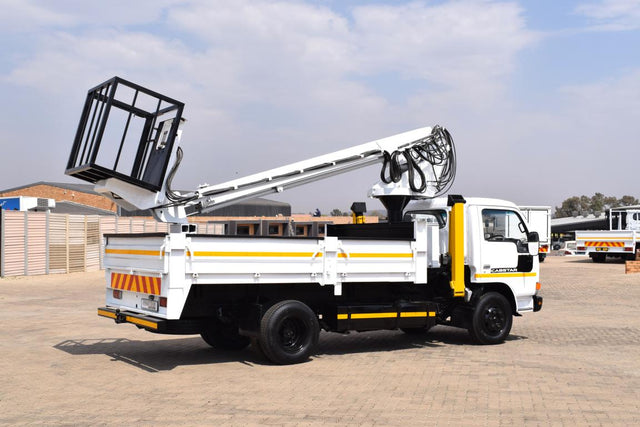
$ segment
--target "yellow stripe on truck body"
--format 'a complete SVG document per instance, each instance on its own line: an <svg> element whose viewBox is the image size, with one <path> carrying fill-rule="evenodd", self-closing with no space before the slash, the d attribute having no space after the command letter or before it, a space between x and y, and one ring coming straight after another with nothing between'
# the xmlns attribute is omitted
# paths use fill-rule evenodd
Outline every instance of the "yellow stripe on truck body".
<svg viewBox="0 0 640 427"><path fill-rule="evenodd" d="M438 226L421 221L420 232L414 232L418 240L402 237L379 240L368 238L356 238L342 239L331 236L315 238L255 237L167 233L147 233L143 235L107 234L104 262L107 284L107 304L135 311L143 311L133 294L139 294L136 298L144 298L143 294L167 297L167 305L153 315L171 320L180 319L192 286L239 285L250 283L254 285L318 284L322 286L329 286L334 295L341 295L343 283L370 283L374 282L427 284L427 268L439 262L439 252L433 243L438 241ZM111 290L122 290L125 295L120 299L113 295Z"/></svg>
<svg viewBox="0 0 640 427"><path fill-rule="evenodd" d="M382 329L413 328L417 329L430 327L436 324L437 309L435 304L427 302L408 302L395 305L339 306L337 310L335 330L365 330Z"/></svg>

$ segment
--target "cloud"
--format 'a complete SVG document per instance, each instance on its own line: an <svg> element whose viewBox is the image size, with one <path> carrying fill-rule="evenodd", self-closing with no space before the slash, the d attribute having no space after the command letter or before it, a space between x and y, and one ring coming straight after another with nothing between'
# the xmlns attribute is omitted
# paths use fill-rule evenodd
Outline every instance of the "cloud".
<svg viewBox="0 0 640 427"><path fill-rule="evenodd" d="M38 12L38 31L32 37L27 47L3 75L0 84L27 89L58 104L59 110L46 113L48 121L60 120L60 114L73 115L88 88L116 74L187 103L188 122L184 137L186 156L176 184L189 189L202 180L219 181L339 149L412 128L451 120L467 135L473 135L471 129L484 124L492 108L505 109L509 103L505 88L516 67L519 53L539 40L537 34L526 27L522 9L514 3L466 0L439 3L421 2L358 6L345 12L299 1L206 1L120 2L101 5L78 1L46 2L26 1L22 9L12 0L11 19ZM334 194L310 192L298 196L307 203L343 196L345 206L353 197L345 186ZM68 141L76 123L71 121L57 140ZM507 137L489 142L494 146ZM475 154L480 148L464 148Z"/></svg>
<svg viewBox="0 0 640 427"><path fill-rule="evenodd" d="M35 31L52 30L66 28L92 28L107 26L120 28L131 25L149 24L158 21L168 7L174 7L185 2L181 0L111 0L107 2L89 2L81 0L57 0L53 2L46 0L1 0L2 14L0 14L0 33L16 32L21 33L31 33Z"/></svg>
<svg viewBox="0 0 640 427"><path fill-rule="evenodd" d="M421 78L446 85L473 84L481 80L502 78L513 70L515 55L536 40L534 33L526 29L521 9L515 3L498 3L483 1L455 1L432 6L421 3L414 3L398 6L364 6L354 10L354 31L357 35L358 55L364 74L369 70L388 69L413 77Z"/></svg>
<svg viewBox="0 0 640 427"><path fill-rule="evenodd" d="M640 28L640 0L600 0L602 1L581 4L575 9L576 13L591 19L594 25L590 28L594 30L609 31L633 30Z"/></svg>
<svg viewBox="0 0 640 427"><path fill-rule="evenodd" d="M155 36L144 33L128 32L122 33L115 30L106 30L86 33L79 35L66 32L50 33L47 38L41 41L41 48L31 57L14 68L4 79L8 83L32 87L54 96L73 91L77 91L79 87L86 89L114 75L125 74L146 80L161 81L163 76L180 73L181 61L184 57L184 51L179 43L165 41ZM159 61L163 71L159 73L154 72ZM170 56L171 61L163 59Z"/></svg>
<svg viewBox="0 0 640 427"><path fill-rule="evenodd" d="M2 12L0 15L0 33L20 32L25 33L33 31L38 28L56 26L63 26L71 24L74 20L72 16L68 14L54 10L47 6L34 1L26 0L3 0L1 4Z"/></svg>

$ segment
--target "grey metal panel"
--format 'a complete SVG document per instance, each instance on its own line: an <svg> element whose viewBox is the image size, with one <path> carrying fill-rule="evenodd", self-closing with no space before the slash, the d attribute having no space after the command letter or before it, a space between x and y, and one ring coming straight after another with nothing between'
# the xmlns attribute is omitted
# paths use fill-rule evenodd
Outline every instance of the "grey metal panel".
<svg viewBox="0 0 640 427"><path fill-rule="evenodd" d="M100 263L101 247L101 243L102 237L100 233L100 218L95 215L85 217L85 227L86 233L85 242L85 271L95 271L100 269L101 261Z"/></svg>
<svg viewBox="0 0 640 427"><path fill-rule="evenodd" d="M68 272L68 268L67 264L68 256L67 227L67 223L68 215L60 214L50 214L49 221L49 273L64 273Z"/></svg>
<svg viewBox="0 0 640 427"><path fill-rule="evenodd" d="M25 268L25 255L24 251L25 239L25 213L17 211L5 211L3 226L3 255L4 267L3 276L19 276L24 274Z"/></svg>
<svg viewBox="0 0 640 427"><path fill-rule="evenodd" d="M25 212L25 275L37 275L46 274L47 258L46 260L47 250L47 216L46 212Z"/></svg>

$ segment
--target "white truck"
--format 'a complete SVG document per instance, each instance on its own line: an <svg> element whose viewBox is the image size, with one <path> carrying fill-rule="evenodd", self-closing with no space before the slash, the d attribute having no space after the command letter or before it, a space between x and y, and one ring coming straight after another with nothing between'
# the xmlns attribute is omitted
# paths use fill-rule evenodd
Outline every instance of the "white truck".
<svg viewBox="0 0 640 427"><path fill-rule="evenodd" d="M609 219L609 230L594 230L576 231L575 237L578 251L585 251L594 262L601 263L606 261L607 256L628 260L632 260L636 259L636 254L640 249L640 206L628 206L624 207L611 208L608 215Z"/></svg>
<svg viewBox="0 0 640 427"><path fill-rule="evenodd" d="M170 223L170 232L105 236L106 306L98 308L98 315L154 332L168 334L200 334L207 343L218 349L243 349L251 343L275 364L302 363L314 354L321 329L336 332L400 329L408 333L421 333L438 324L462 327L480 344L502 343L510 333L513 316L541 310L543 300L539 293L538 234L529 231L520 210L510 202L454 196L436 197L449 187L455 171L454 145L448 131L439 127L418 129L218 185L201 187L186 195L171 190L170 184L182 154L179 146L182 103L116 77L89 91L65 173L95 183L95 188L125 208L151 209L156 218ZM247 198L274 192L377 162L382 162L381 182L374 186L369 195L379 198L388 210L389 223L329 225L323 238L218 236L198 234L195 225L187 222L187 216ZM113 117L121 119L120 133L110 133L116 144L106 145L107 129L113 129ZM139 129L140 139L129 135L131 128ZM171 158L175 162L167 173Z"/></svg>
<svg viewBox="0 0 640 427"><path fill-rule="evenodd" d="M528 224L530 230L538 232L539 238L539 261L543 262L550 250L551 242L551 206L518 206Z"/></svg>

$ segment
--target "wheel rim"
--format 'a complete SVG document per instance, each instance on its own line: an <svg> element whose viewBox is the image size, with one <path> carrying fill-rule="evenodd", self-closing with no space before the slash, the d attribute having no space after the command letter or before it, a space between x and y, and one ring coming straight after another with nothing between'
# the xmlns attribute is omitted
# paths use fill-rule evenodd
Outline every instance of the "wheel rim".
<svg viewBox="0 0 640 427"><path fill-rule="evenodd" d="M497 307L489 307L484 314L484 324L486 332L492 335L499 335L505 326L506 322L506 316L504 312L501 308Z"/></svg>
<svg viewBox="0 0 640 427"><path fill-rule="evenodd" d="M282 349L290 353L294 353L300 350L303 346L305 342L307 334L307 328L302 320L293 318L288 318L283 321L281 326L279 329L279 336Z"/></svg>

